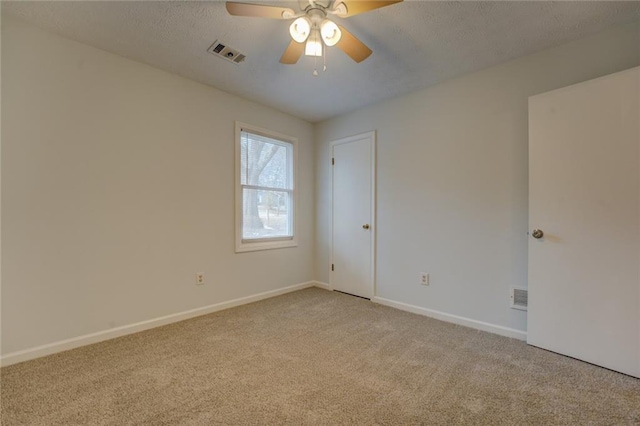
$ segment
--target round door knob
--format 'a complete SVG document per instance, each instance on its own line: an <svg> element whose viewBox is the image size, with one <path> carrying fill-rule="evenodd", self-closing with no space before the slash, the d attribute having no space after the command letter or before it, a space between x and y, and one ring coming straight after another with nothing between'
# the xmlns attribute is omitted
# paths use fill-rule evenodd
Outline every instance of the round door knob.
<svg viewBox="0 0 640 426"><path fill-rule="evenodd" d="M362 226L363 230L364 228L365 230L370 228L370 225L368 224L366 224Z"/></svg>
<svg viewBox="0 0 640 426"><path fill-rule="evenodd" d="M534 229L531 234L533 238L539 239L543 237L544 233L542 230L538 229Z"/></svg>

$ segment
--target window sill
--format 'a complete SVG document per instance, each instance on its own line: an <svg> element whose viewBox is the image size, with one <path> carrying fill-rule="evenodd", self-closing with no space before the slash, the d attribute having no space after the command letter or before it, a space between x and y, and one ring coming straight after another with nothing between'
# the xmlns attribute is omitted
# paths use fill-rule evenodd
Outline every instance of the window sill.
<svg viewBox="0 0 640 426"><path fill-rule="evenodd" d="M236 247L235 252L238 253L246 252L267 250L284 248L297 247L297 242L296 238L291 240L268 241L252 242L242 242L236 243Z"/></svg>

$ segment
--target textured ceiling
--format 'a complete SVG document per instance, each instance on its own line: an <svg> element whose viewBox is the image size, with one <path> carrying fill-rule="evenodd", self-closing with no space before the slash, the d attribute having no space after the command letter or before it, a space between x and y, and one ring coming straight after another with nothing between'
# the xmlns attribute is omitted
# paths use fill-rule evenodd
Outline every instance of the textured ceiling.
<svg viewBox="0 0 640 426"><path fill-rule="evenodd" d="M632 21L640 18L640 1L627 2L467 1L462 2L408 1L346 19L334 18L373 49L373 55L358 65L335 47L327 50L327 71L313 78L313 58L303 56L297 65L281 65L279 59L290 39L288 32L289 21L229 16L222 1L204 2L157 2L153 1L119 2L3 2L2 11L64 36L183 76L315 122L496 64L599 32L613 25ZM247 55L247 60L238 66L206 52L216 38ZM263 2L298 9L298 2Z"/></svg>

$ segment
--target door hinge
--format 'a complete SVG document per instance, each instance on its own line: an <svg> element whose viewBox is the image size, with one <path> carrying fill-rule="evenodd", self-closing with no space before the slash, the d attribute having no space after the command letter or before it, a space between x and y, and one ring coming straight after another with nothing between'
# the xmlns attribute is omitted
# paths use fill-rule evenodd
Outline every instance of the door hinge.
<svg viewBox="0 0 640 426"><path fill-rule="evenodd" d="M335 158L332 158L332 165L335 165Z"/></svg>
<svg viewBox="0 0 640 426"><path fill-rule="evenodd" d="M334 271L334 264L331 264L331 271Z"/></svg>

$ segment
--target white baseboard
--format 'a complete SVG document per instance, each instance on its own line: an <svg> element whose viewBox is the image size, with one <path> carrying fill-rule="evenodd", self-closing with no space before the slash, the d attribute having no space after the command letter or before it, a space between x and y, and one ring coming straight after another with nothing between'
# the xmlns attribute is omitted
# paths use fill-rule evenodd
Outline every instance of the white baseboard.
<svg viewBox="0 0 640 426"><path fill-rule="evenodd" d="M379 297L375 297L371 300L376 303L409 312L460 325L492 333L508 337L526 341L527 332L524 331L462 317L455 315L429 309L392 300Z"/></svg>
<svg viewBox="0 0 640 426"><path fill-rule="evenodd" d="M0 357L0 366L6 366L68 350L142 331L195 317L254 302L307 288L316 286L324 288L324 284L313 281L302 283L232 300L190 310L140 322L89 334L7 354Z"/></svg>
<svg viewBox="0 0 640 426"><path fill-rule="evenodd" d="M314 286L319 288L327 290L332 291L332 289L330 285L326 283L318 281L314 281Z"/></svg>

